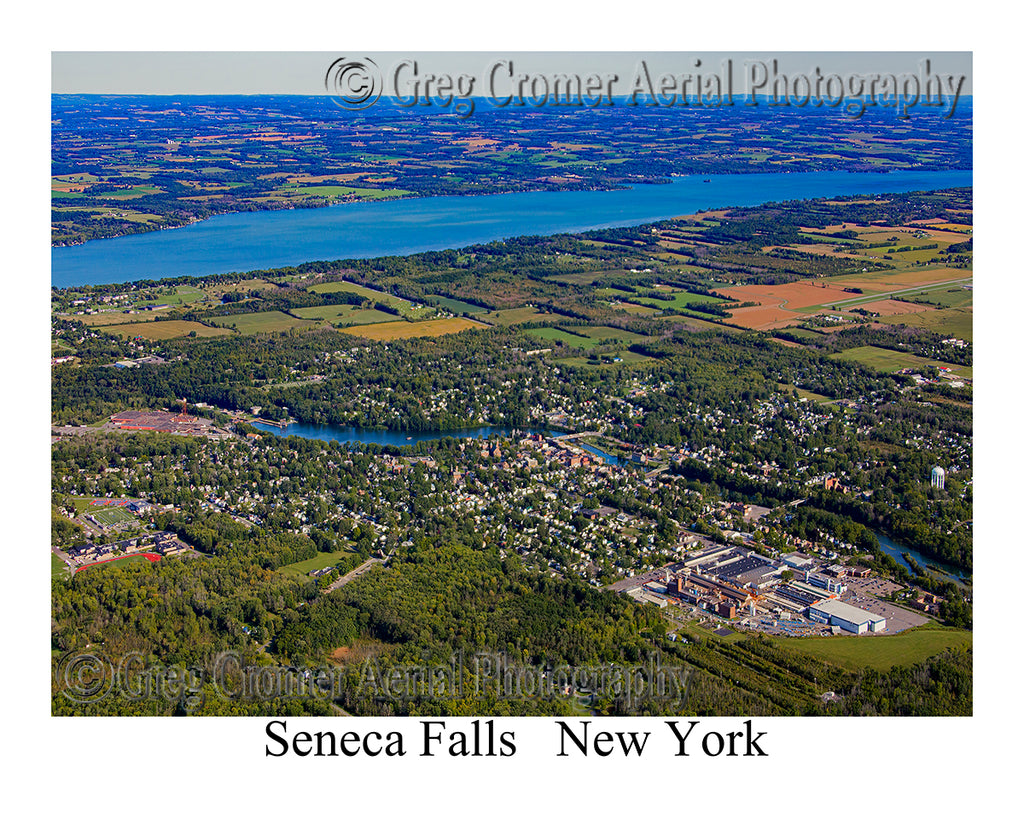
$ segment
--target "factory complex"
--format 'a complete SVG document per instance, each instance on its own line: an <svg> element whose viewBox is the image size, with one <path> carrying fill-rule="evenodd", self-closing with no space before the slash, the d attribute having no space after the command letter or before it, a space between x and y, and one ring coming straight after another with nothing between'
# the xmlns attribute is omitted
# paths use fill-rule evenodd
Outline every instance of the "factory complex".
<svg viewBox="0 0 1024 819"><path fill-rule="evenodd" d="M694 614L707 614L735 622L737 626L769 631L773 633L799 635L832 633L869 634L887 632L886 604L850 590L850 584L857 584L870 575L870 568L833 563L820 566L813 558L794 553L774 559L739 546L713 544L692 554L682 561L646 575L622 590L636 599L666 608L673 605L688 609ZM843 600L844 595L860 601L870 599L873 611Z"/></svg>

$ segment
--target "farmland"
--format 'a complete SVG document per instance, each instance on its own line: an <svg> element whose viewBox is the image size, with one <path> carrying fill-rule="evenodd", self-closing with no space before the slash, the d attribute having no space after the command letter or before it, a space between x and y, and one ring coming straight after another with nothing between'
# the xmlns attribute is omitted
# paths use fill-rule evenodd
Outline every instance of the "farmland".
<svg viewBox="0 0 1024 819"><path fill-rule="evenodd" d="M372 308L364 308L353 305L326 305L316 307L294 308L289 312L302 319L327 321L336 326L347 326L395 321L395 316Z"/></svg>
<svg viewBox="0 0 1024 819"><path fill-rule="evenodd" d="M408 338L435 337L460 332L471 329L484 329L488 326L462 317L435 319L418 322L394 321L357 327L343 328L341 332L372 340L383 341Z"/></svg>
<svg viewBox="0 0 1024 819"><path fill-rule="evenodd" d="M943 362L924 358L905 352L876 347L871 345L849 349L833 355L835 359L847 361L854 361L873 368L881 372L891 373L906 369L919 369L927 367L949 367L954 373L961 374L968 378L972 377L972 367L953 367Z"/></svg>
<svg viewBox="0 0 1024 819"><path fill-rule="evenodd" d="M303 329L316 326L315 322L295 318L279 311L267 311L211 318L210 321L218 326L231 328L242 334L248 334L286 332L293 329Z"/></svg>
<svg viewBox="0 0 1024 819"><path fill-rule="evenodd" d="M141 322L103 326L100 328L105 332L115 333L124 338L134 338L139 337L151 340L162 340L190 336L193 332L196 337L206 338L227 335L230 331L221 327L212 327L198 322L181 320L167 320L164 321Z"/></svg>

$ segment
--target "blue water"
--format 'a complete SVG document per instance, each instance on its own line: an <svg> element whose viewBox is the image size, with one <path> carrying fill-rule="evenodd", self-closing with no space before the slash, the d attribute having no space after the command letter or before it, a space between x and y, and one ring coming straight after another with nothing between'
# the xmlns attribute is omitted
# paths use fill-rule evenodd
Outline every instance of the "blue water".
<svg viewBox="0 0 1024 819"><path fill-rule="evenodd" d="M449 437L463 439L479 439L495 436L508 437L514 434L532 435L537 434L549 437L566 434L537 428L483 427L472 429L452 430L440 432L410 432L370 429L332 425L321 425L294 423L282 428L267 424L255 422L254 427L283 437L294 436L310 439L341 442L347 444L358 444L363 443L396 446L410 446L419 442Z"/></svg>
<svg viewBox="0 0 1024 819"><path fill-rule="evenodd" d="M913 572L911 565L902 555L907 554L923 569L930 567L935 567L940 575L944 575L956 582L966 580L968 575L962 571L940 562L908 547L897 544L881 532L872 530L878 540L882 551L894 558L901 566Z"/></svg>
<svg viewBox="0 0 1024 819"><path fill-rule="evenodd" d="M605 452L589 444L580 441L576 441L577 445L588 452L600 458L606 463L612 465L620 465L620 459L616 456Z"/></svg>
<svg viewBox="0 0 1024 819"><path fill-rule="evenodd" d="M840 195L904 192L972 185L972 171L903 171L884 174L832 172L675 177L669 184L640 184L633 188L611 191L534 192L478 196L450 196L347 204L324 208L224 214L178 229L94 241L51 251L51 283L60 287L271 269L309 261L366 258L452 248L523 235L543 235L640 224L712 208Z"/></svg>

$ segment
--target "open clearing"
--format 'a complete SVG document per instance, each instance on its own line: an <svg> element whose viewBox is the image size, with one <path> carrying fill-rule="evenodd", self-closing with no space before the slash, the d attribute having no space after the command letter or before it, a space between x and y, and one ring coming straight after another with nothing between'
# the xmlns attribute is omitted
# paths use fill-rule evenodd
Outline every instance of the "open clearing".
<svg viewBox="0 0 1024 819"><path fill-rule="evenodd" d="M886 373L893 373L903 369L921 369L927 367L948 368L954 373L962 375L968 378L972 378L972 367L960 367L943 362L917 356L910 353L882 348L869 345L853 348L831 355L833 359L857 362Z"/></svg>
<svg viewBox="0 0 1024 819"><path fill-rule="evenodd" d="M923 328L934 332L968 341L973 341L973 310L951 309L931 310L916 313L885 317L878 319L881 323L890 324L904 324L908 326Z"/></svg>
<svg viewBox="0 0 1024 819"><path fill-rule="evenodd" d="M243 334L286 332L291 329L304 329L318 326L317 322L301 320L288 315L280 311L266 311L264 312L215 317L211 318L211 322L222 327L230 327Z"/></svg>
<svg viewBox="0 0 1024 819"><path fill-rule="evenodd" d="M229 334L230 330L219 327L210 327L198 322L179 320L169 320L165 321L140 322L98 327L105 332L113 332L125 338L133 338L140 337L152 340L161 340L189 336L193 331L198 338L215 337Z"/></svg>
<svg viewBox="0 0 1024 819"><path fill-rule="evenodd" d="M355 305L326 305L314 307L295 308L290 311L294 315L307 320L325 320L336 326L347 326L395 321L396 316L371 308L361 308Z"/></svg>
<svg viewBox="0 0 1024 819"><path fill-rule="evenodd" d="M462 317L435 319L418 322L394 321L341 329L341 332L372 340L382 341L418 337L435 337L471 329L486 329L487 325Z"/></svg>
<svg viewBox="0 0 1024 819"><path fill-rule="evenodd" d="M484 314L481 318L499 325L505 326L533 321L550 320L554 319L558 320L564 317L555 314L542 312L531 306L517 308L505 309Z"/></svg>
<svg viewBox="0 0 1024 819"><path fill-rule="evenodd" d="M970 648L973 636L969 631L933 626L924 626L892 635L877 635L787 638L774 638L781 646L811 655L855 671L867 667L884 671L896 665L904 666L922 661L949 648Z"/></svg>
<svg viewBox="0 0 1024 819"><path fill-rule="evenodd" d="M310 572L328 567L340 566L344 570L351 562L351 552L323 552L312 558L298 562L281 566L278 571L287 576L296 577L306 576Z"/></svg>

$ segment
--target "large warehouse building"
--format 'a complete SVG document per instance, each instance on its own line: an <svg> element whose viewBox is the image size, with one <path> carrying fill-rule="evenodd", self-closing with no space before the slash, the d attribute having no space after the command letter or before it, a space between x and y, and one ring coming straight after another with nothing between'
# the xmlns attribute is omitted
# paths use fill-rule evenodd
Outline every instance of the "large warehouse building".
<svg viewBox="0 0 1024 819"><path fill-rule="evenodd" d="M826 600L807 607L807 617L813 621L836 626L855 634L862 634L868 631L875 632L883 631L886 627L886 617L850 605L837 600Z"/></svg>

